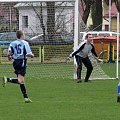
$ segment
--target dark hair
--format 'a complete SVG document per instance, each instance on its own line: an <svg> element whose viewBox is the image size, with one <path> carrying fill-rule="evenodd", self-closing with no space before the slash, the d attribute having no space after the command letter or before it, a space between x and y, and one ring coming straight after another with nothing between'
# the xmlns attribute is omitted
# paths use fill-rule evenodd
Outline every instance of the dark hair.
<svg viewBox="0 0 120 120"><path fill-rule="evenodd" d="M89 35L91 35L89 32L86 36L87 39Z"/></svg>
<svg viewBox="0 0 120 120"><path fill-rule="evenodd" d="M16 33L17 38L20 39L23 34L23 31L20 30L19 29Z"/></svg>

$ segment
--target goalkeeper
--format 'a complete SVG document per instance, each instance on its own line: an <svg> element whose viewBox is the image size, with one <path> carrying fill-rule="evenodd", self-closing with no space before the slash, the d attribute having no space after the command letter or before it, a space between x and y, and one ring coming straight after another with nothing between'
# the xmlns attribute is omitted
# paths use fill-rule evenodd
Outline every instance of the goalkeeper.
<svg viewBox="0 0 120 120"><path fill-rule="evenodd" d="M88 56L89 53L91 52L97 61L98 62L102 62L102 60L100 59L98 59L98 57L95 51L94 45L92 43L92 36L91 34L87 34L86 36L86 40L85 40L79 44L75 51L71 53L69 57L70 57L70 58L75 56L77 64L77 83L83 82L81 80L82 63L83 63L87 69L87 70L84 82L90 82L89 78L92 72L93 68L92 64Z"/></svg>

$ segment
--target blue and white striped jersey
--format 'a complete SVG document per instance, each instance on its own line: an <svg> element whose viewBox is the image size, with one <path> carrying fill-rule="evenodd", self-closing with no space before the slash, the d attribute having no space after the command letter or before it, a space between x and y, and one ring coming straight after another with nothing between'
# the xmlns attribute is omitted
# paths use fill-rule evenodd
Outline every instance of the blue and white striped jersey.
<svg viewBox="0 0 120 120"><path fill-rule="evenodd" d="M32 52L28 43L29 42L27 42L24 40L18 39L18 40L11 42L8 49L8 52L12 54L14 60L15 59L26 59L26 55L31 54L32 54Z"/></svg>

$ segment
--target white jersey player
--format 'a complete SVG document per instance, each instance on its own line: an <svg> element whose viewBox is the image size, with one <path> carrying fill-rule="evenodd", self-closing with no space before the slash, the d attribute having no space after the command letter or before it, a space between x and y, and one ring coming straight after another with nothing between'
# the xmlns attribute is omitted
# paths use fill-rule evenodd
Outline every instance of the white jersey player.
<svg viewBox="0 0 120 120"><path fill-rule="evenodd" d="M8 51L8 59L11 60L13 59L13 65L15 72L15 73L17 76L17 78L6 78L4 75L3 80L3 87L5 87L6 83L9 82L17 84L21 85L20 86L20 88L26 103L32 102L28 97L25 86L25 82L24 77L26 73L26 67L27 61L27 57L29 57L33 58L34 57L34 53L33 55L32 52L28 43L29 42L24 41L24 35L23 31L18 31L17 30L16 35L18 39L17 40L12 42L9 46Z"/></svg>

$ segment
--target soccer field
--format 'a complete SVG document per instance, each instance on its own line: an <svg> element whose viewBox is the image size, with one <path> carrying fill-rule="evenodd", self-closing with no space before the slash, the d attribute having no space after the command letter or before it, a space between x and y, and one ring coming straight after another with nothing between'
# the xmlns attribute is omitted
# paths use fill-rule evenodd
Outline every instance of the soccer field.
<svg viewBox="0 0 120 120"><path fill-rule="evenodd" d="M91 83L87 83L81 82L83 83L77 84L75 81L68 77L68 78L64 77L64 79L59 77L55 79L51 77L40 77L40 79L37 73L37 78L34 74L34 73L39 71L39 75L43 69L45 69L44 65L39 66L36 71L34 71L33 66L29 64L28 74L26 77L26 85L29 96L32 99L33 103L24 103L20 90L18 85L8 83L6 87L7 88L0 87L0 99L1 97L0 104L0 120L119 120L120 118L119 112L120 110L120 103L116 103L117 93L117 88L118 80L98 80L92 81ZM106 64L102 67L111 75L115 73L112 68L114 67L114 63L110 63L112 64ZM2 71L6 69L10 70L12 69L11 65L8 65L0 67L2 73L6 75L8 75L9 74L4 71ZM62 72L69 70L67 66L64 67L64 65L60 65L60 69L66 69ZM53 75L53 71L50 70L49 72ZM53 66L52 64L48 67ZM29 71L31 68L31 72Z"/></svg>

